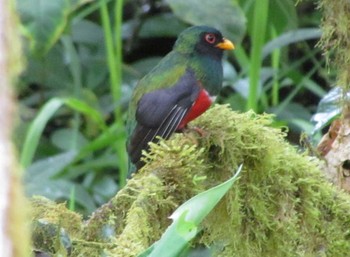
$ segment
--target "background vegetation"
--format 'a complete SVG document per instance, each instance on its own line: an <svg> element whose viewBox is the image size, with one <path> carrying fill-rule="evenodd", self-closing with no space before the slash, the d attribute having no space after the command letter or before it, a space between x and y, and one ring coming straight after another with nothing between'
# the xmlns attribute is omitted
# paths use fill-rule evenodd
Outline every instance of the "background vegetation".
<svg viewBox="0 0 350 257"><path fill-rule="evenodd" d="M126 133L124 126L128 101L133 88L139 79L151 69L171 48L177 35L189 25L207 24L219 28L225 36L235 42L237 49L228 55L224 62L225 77L223 89L218 101L230 104L234 110L243 111L251 109L259 113L268 112L276 115L274 125L288 127L291 142L298 143L300 131L312 132L314 125L310 120L321 98L325 96L333 80L332 70L327 67L321 50L315 46L321 35L319 28L320 16L314 1L304 1L296 6L293 0L219 0L215 1L177 0L120 1L57 0L53 1L17 0L17 6L21 21L21 30L24 40L26 68L20 79L17 89L20 101L20 115L14 137L25 173L25 184L28 195L39 194L54 200L68 200L70 209L77 209L84 214L88 214L112 197L125 183L127 168L127 158L125 150ZM317 126L318 130L328 120L328 115ZM333 109L337 114L337 107L333 105Z"/></svg>

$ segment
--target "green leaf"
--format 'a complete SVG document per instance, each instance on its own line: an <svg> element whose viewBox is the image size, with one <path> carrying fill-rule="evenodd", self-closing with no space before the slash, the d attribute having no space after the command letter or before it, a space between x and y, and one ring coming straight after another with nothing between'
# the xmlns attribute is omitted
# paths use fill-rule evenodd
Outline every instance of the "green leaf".
<svg viewBox="0 0 350 257"><path fill-rule="evenodd" d="M81 149L80 153L78 158L81 159L85 157L91 153L92 152L102 149L111 145L111 142L114 142L124 136L124 131L120 128L118 124L112 124L107 130L102 132L98 137L94 139Z"/></svg>
<svg viewBox="0 0 350 257"><path fill-rule="evenodd" d="M30 101L35 103L33 104L40 104L44 96L46 100L49 96L56 95L64 95L62 94L73 95L72 79L71 75L67 67L67 63L64 57L66 54L64 49L60 44L56 44L43 58L34 58L29 55L27 62L27 68L22 77L23 82L27 85L32 84L37 84L42 86L43 91L38 92L34 92L27 97L34 99Z"/></svg>
<svg viewBox="0 0 350 257"><path fill-rule="evenodd" d="M90 3L97 2L94 0L70 0L71 2L72 8L77 9L83 5Z"/></svg>
<svg viewBox="0 0 350 257"><path fill-rule="evenodd" d="M273 106L270 111L277 114L278 119L281 120L287 121L291 126L292 124L292 120L297 120L297 119L306 121L310 120L311 116L310 112L306 107L299 103L292 102L288 102L280 109L279 107L275 108Z"/></svg>
<svg viewBox="0 0 350 257"><path fill-rule="evenodd" d="M32 0L17 0L18 9L22 23L24 32L30 41L30 48L34 54L42 56L46 54L48 50L52 47L62 34L68 22L68 16L71 10L71 5L69 0L56 0L52 1Z"/></svg>
<svg viewBox="0 0 350 257"><path fill-rule="evenodd" d="M28 167L24 175L24 178L26 182L31 181L36 181L36 182L42 179L44 180L55 176L63 169L73 162L75 157L77 153L76 151L71 151L49 157L35 162Z"/></svg>
<svg viewBox="0 0 350 257"><path fill-rule="evenodd" d="M42 108L37 116L33 121L30 126L27 133L21 154L20 159L20 163L24 168L28 167L31 163L35 153L38 146L39 140L45 127L48 122L53 116L58 109L64 104L76 111L84 114L98 124L102 130L106 130L107 128L104 122L104 120L101 114L86 103L80 100L73 98L53 98L45 104Z"/></svg>
<svg viewBox="0 0 350 257"><path fill-rule="evenodd" d="M139 36L144 38L157 37L177 37L179 33L185 29L186 29L186 25L174 16L173 14L169 13L163 13L163 14L152 16L144 21L140 30L139 35Z"/></svg>
<svg viewBox="0 0 350 257"><path fill-rule="evenodd" d="M225 182L206 191L199 194L187 201L178 208L178 209L169 217L175 221L185 212L187 212L186 216L186 220L193 221L197 226L204 219L220 200L224 195L230 188L237 179L241 171L243 165L241 164L236 172L234 176Z"/></svg>
<svg viewBox="0 0 350 257"><path fill-rule="evenodd" d="M297 27L298 21L298 17L297 17L295 5L293 1L269 0L268 13L269 11L268 19L267 23L269 28L275 28L278 35L279 34L287 30L293 29ZM254 5L259 1L253 0L238 0L241 7L244 11L246 15L248 22L248 32L251 36L253 29L253 24L255 16L254 9Z"/></svg>
<svg viewBox="0 0 350 257"><path fill-rule="evenodd" d="M61 99L57 98L53 98L44 105L35 119L34 119L29 128L25 139L22 151L20 157L20 164L25 168L29 166L32 161L33 157L38 145L40 137L48 121L54 114L64 103Z"/></svg>
<svg viewBox="0 0 350 257"><path fill-rule="evenodd" d="M70 199L72 187L75 191L75 202L83 206L89 211L93 211L96 207L91 197L83 187L70 181L62 179L57 179L55 178L62 170L73 162L77 154L77 151L70 151L64 153L37 161L30 166L26 171L24 175L24 182L26 194L29 196L37 195L41 195L53 200L65 199L66 200Z"/></svg>
<svg viewBox="0 0 350 257"><path fill-rule="evenodd" d="M236 1L220 0L212 1L214 0L202 0L199 4L198 0L166 0L177 17L182 20L193 25L206 25L214 27L220 30L224 36L237 43L241 41L246 29L246 19L243 12L240 8Z"/></svg>
<svg viewBox="0 0 350 257"><path fill-rule="evenodd" d="M76 43L80 43L92 45L99 45L104 46L103 41L104 39L102 27L98 24L94 22L87 20L81 20L72 24L72 29L71 33L72 35L72 40Z"/></svg>
<svg viewBox="0 0 350 257"><path fill-rule="evenodd" d="M184 203L169 217L174 221L167 229L162 236L160 240L155 243L144 252L139 255L139 257L156 257L161 256L174 257L178 256L187 246L189 241L195 237L199 230L198 226L226 193L237 179L242 169L242 165L240 165L235 175L230 179L223 183L197 195Z"/></svg>
<svg viewBox="0 0 350 257"><path fill-rule="evenodd" d="M262 47L265 41L268 17L269 0L261 0L259 1L255 1L254 8L254 17L252 23L251 41L252 43L250 54L250 64L248 73L249 77L249 92L247 102L247 110L251 109L257 112L259 99L257 92L261 86L259 82L260 78L260 74L262 66L262 62L261 57Z"/></svg>
<svg viewBox="0 0 350 257"><path fill-rule="evenodd" d="M53 144L57 147L62 150L67 151L74 149L80 150L81 149L88 144L88 141L81 132L77 131L77 133L74 129L70 128L64 128L62 129L58 129L53 132L51 136L51 140ZM71 143L76 140L76 143ZM74 145L75 147L72 146Z"/></svg>
<svg viewBox="0 0 350 257"><path fill-rule="evenodd" d="M90 106L86 103L78 99L74 98L65 98L64 101L65 104L72 109L77 111L85 115L95 122L102 130L106 129L106 126L103 118L100 112Z"/></svg>
<svg viewBox="0 0 350 257"><path fill-rule="evenodd" d="M300 28L302 29L298 29L291 31L286 32L280 35L266 44L263 49L262 54L262 58L264 59L276 49L281 48L290 44L302 41L313 39L317 39L321 37L322 33L320 29L318 28Z"/></svg>
<svg viewBox="0 0 350 257"><path fill-rule="evenodd" d="M293 1L270 0L269 11L269 23L275 27L277 31L278 34L281 33L286 30L297 27L298 23L298 19L295 6L295 2Z"/></svg>

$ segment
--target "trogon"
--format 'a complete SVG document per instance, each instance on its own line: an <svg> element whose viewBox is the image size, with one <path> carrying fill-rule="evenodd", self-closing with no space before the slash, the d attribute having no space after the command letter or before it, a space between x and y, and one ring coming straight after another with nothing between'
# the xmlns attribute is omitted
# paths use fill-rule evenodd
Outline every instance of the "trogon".
<svg viewBox="0 0 350 257"><path fill-rule="evenodd" d="M158 137L168 139L174 132L181 131L189 122L197 117L207 110L213 101L213 96L217 95L222 86L223 74L222 58L224 50L231 50L235 48L232 42L224 38L220 31L211 27L205 26L194 26L188 28L181 33L176 41L172 51L165 56L152 70L139 81L134 90L129 108L127 128L130 133L127 144L127 150L131 161L139 170L144 164L141 158L142 154L142 150L148 150L149 147L148 142L157 142Z"/></svg>

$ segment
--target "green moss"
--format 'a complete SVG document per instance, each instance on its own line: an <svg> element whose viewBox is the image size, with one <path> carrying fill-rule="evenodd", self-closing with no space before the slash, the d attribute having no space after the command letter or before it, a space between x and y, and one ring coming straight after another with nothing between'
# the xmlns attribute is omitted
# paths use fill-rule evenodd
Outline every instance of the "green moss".
<svg viewBox="0 0 350 257"><path fill-rule="evenodd" d="M33 221L42 220L51 224L58 224L65 228L70 235L74 236L80 234L82 227L82 219L81 215L67 209L64 203L58 204L43 197L37 196L31 199L31 204L32 208L31 209L32 213L31 216Z"/></svg>
<svg viewBox="0 0 350 257"><path fill-rule="evenodd" d="M322 28L323 34L319 44L329 58L328 61L329 65L335 66L337 73L337 85L343 88L346 92L350 90L350 50L350 2L347 0L339 0L335 1L331 0L319 0L319 7L324 11L323 17Z"/></svg>
<svg viewBox="0 0 350 257"><path fill-rule="evenodd" d="M272 120L270 115L257 115L252 112L244 113L237 113L224 106L216 105L195 121L192 125L201 128L202 136L191 129L186 134L177 134L168 141L163 141L158 145L152 144L151 151L145 158L146 164L111 201L95 212L82 228L82 233L72 237L73 251L71 256L91 256L92 251L97 256L103 252L109 256L135 256L158 239L170 223L169 216L179 205L199 192L218 184L230 178L240 164L245 164L239 180L202 224L203 231L193 244L201 243L213 247L214 256L346 256L350 250L350 201L349 196L338 190L327 182L318 168L319 162L296 149L285 141L283 132L269 126Z"/></svg>
<svg viewBox="0 0 350 257"><path fill-rule="evenodd" d="M212 154L211 147L207 148L205 159L210 160L209 165L216 166L210 177L214 184L224 177L229 177L231 173L239 163L244 163L244 170L241 178L219 206L211 214L204 225L208 234L203 236L202 242L209 245L219 242L226 247L221 256L314 256L324 251L328 256L346 256L346 252L350 250L350 243L347 239L350 217L348 213L350 206L349 197L338 191L328 183L318 169L318 161L298 152L297 149L285 142L283 134L277 130L267 126L270 120L268 115L258 116L252 113L237 114L222 106L216 106L209 111L207 115L216 118L210 121L206 116L197 120L198 125L203 124L210 129L211 133L206 142L207 146L217 146L216 155L208 158ZM339 204L346 207L347 211L338 209ZM220 220L216 217L226 217Z"/></svg>
<svg viewBox="0 0 350 257"><path fill-rule="evenodd" d="M82 225L82 219L80 215L65 208L65 204L58 204L43 197L35 197L31 199L32 213L31 215L32 219L32 237L34 249L42 251L55 256L68 256L72 249L72 238L76 238L80 236Z"/></svg>

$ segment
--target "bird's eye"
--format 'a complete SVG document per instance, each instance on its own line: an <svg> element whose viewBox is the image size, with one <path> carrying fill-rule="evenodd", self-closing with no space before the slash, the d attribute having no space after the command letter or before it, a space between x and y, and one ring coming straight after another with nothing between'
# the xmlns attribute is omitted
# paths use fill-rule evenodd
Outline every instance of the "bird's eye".
<svg viewBox="0 0 350 257"><path fill-rule="evenodd" d="M211 33L209 33L205 35L205 40L210 44L214 44L216 40L216 36L213 34Z"/></svg>

